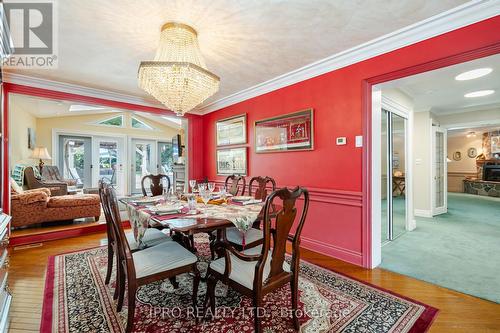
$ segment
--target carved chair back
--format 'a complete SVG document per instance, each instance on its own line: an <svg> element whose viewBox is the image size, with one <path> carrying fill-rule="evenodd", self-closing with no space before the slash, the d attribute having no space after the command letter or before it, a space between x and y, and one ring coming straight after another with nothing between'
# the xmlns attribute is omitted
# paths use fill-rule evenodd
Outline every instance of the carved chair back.
<svg viewBox="0 0 500 333"><path fill-rule="evenodd" d="M127 273L127 277L130 283L136 279L136 275L135 268L133 261L133 257L128 243L126 239L125 233L123 228L119 210L118 202L115 189L109 186L104 186L104 199L109 211L111 216L112 224L116 239L119 257L119 263Z"/></svg>
<svg viewBox="0 0 500 333"><path fill-rule="evenodd" d="M227 192L228 193L233 195L234 196L238 195L240 190L240 181L241 183L241 194L239 195L244 195L246 184L246 180L244 176L238 175L233 174L233 175L228 176L225 181L225 185Z"/></svg>
<svg viewBox="0 0 500 333"><path fill-rule="evenodd" d="M108 245L110 245L114 243L116 238L115 237L115 233L114 233L112 217L108 206L106 203L107 197L106 199L104 191L107 186L108 188L108 184L101 180L100 180L98 184L99 191L99 195L106 222L106 229L107 233Z"/></svg>
<svg viewBox="0 0 500 333"><path fill-rule="evenodd" d="M264 209L264 237L261 257L256 267L256 272L254 286L262 286L262 282L266 285L271 285L285 276L291 274L283 270L283 265L285 258L287 240L292 242L292 272L298 272L300 256L299 249L301 233L306 219L309 205L309 194L306 188L297 187L291 190L285 188L275 191L268 196ZM263 272L271 247L271 240L273 245L271 253L271 269L270 274L266 281L262 281ZM296 206L297 200L303 196L303 205L301 213L297 220L297 208ZM281 210L276 212L274 220L271 216L276 204L282 206ZM296 221L296 228L294 236L289 233Z"/></svg>
<svg viewBox="0 0 500 333"><path fill-rule="evenodd" d="M257 187L254 194L254 198L258 200L262 200L262 201L266 200L268 191L267 186L268 183L272 184L271 185L271 190L273 193L276 189L276 183L274 179L270 177L266 176L267 177L258 176L251 178L251 179L249 183L248 192L249 196L252 196L252 187L254 182L257 182Z"/></svg>
<svg viewBox="0 0 500 333"><path fill-rule="evenodd" d="M169 191L171 186L170 178L167 175L163 174L160 174L156 175L147 175L142 178L141 183L142 192L144 196L147 196L147 192L145 186L145 182L148 178L151 181L150 188L153 197L154 196L162 195L164 190L163 179L166 179L167 185L167 189L165 190Z"/></svg>

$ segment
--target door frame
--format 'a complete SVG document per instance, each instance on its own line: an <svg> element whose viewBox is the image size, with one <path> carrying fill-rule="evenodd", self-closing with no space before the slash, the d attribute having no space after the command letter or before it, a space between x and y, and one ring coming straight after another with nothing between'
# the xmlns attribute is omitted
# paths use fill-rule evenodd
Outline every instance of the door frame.
<svg viewBox="0 0 500 333"><path fill-rule="evenodd" d="M378 257L376 252L380 250L374 238L377 232L377 228L373 223L377 221L373 214L374 209L378 204L373 205L373 192L377 186L375 178L373 175L373 166L380 162L380 151L373 150L373 108L374 104L381 103L381 95L372 94L373 86L386 82L457 64L493 55L500 53L500 42L498 42L487 46L461 52L431 61L400 69L379 75L367 78L361 81L362 87L362 122L363 144L362 161L362 238L361 243L362 265L367 268L374 268L380 264L380 251ZM378 230L380 240L380 224Z"/></svg>
<svg viewBox="0 0 500 333"><path fill-rule="evenodd" d="M123 149L122 153L125 153L127 146L127 140L126 142L127 135L115 133L112 134L104 132L91 132L89 135L89 131L68 129L52 128L52 157L54 161L58 161L59 157L59 135L78 136L91 137L92 160L92 165L96 162L94 154L95 151L96 139L103 138L117 139L119 142L121 139ZM92 176L92 186L97 186L94 177L95 172L92 168L91 172ZM123 188L123 193L128 193L127 183L126 185L122 180ZM125 169L122 177L126 178L128 175Z"/></svg>

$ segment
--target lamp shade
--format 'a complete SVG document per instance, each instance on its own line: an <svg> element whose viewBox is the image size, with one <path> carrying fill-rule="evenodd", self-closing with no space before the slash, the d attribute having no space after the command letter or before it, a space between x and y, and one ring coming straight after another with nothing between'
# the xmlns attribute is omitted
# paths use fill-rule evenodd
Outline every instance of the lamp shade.
<svg viewBox="0 0 500 333"><path fill-rule="evenodd" d="M50 156L46 147L36 147L33 151L31 158L43 160L41 159L49 160L53 158Z"/></svg>

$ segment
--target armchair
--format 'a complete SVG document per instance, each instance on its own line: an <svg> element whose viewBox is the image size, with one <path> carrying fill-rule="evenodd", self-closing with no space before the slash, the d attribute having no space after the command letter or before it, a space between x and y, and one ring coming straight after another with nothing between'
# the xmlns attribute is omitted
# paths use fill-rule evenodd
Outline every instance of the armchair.
<svg viewBox="0 0 500 333"><path fill-rule="evenodd" d="M33 167L28 167L24 170L25 184L30 190L34 189L43 188L48 188L51 192L51 196L59 196L68 194L68 184L62 181L57 180L55 181L46 181L42 178L40 179L36 177L34 172Z"/></svg>
<svg viewBox="0 0 500 333"><path fill-rule="evenodd" d="M69 186L76 186L77 184L77 180L75 179L66 179L62 177L57 166L49 166L45 165L42 170L42 179L46 181L63 182L67 184Z"/></svg>

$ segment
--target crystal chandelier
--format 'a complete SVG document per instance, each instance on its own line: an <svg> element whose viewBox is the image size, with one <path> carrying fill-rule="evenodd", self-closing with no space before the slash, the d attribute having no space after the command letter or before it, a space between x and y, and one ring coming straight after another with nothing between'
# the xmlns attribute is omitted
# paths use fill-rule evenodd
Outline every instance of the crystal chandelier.
<svg viewBox="0 0 500 333"><path fill-rule="evenodd" d="M200 52L197 37L197 32L191 27L184 24L170 22L163 25L161 29L160 43L153 61L142 61L139 68L138 76L139 86L179 116L183 115L197 106L218 91L220 78L206 69L205 63Z"/></svg>

